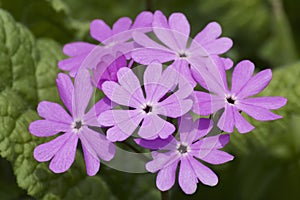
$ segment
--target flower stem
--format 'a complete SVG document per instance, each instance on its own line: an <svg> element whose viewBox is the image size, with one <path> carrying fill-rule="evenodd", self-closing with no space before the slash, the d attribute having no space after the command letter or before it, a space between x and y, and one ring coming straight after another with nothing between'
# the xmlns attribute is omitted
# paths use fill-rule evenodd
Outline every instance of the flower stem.
<svg viewBox="0 0 300 200"><path fill-rule="evenodd" d="M166 191L161 191L161 200L168 200L169 198L169 191L168 190Z"/></svg>

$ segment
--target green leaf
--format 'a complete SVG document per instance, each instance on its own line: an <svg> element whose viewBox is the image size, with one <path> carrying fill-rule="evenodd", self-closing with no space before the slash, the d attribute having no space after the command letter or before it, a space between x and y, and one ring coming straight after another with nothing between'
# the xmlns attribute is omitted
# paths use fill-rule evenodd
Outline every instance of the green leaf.
<svg viewBox="0 0 300 200"><path fill-rule="evenodd" d="M33 159L33 149L38 145L45 142L50 139L39 138L31 135L28 131L28 127L31 122L39 118L35 110L37 103L41 100L59 101L55 85L55 80L58 71L57 66L57 61L62 58L61 47L56 43L48 39L36 40L27 29L15 21L7 12L0 10L0 55L1 70L0 77L1 81L0 94L0 156L5 158L12 164L17 183L22 188L27 190L28 194L39 199L109 199L110 193L104 181L99 177L87 177L82 156L78 151L76 160L70 170L63 174L55 174L48 169L47 163L40 163Z"/></svg>

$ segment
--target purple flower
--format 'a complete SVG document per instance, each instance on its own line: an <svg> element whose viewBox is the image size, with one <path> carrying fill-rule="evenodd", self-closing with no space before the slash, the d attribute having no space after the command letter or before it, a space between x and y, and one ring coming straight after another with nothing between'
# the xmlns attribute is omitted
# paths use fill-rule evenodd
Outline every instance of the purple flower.
<svg viewBox="0 0 300 200"><path fill-rule="evenodd" d="M59 68L63 70L70 71L70 76L75 76L80 66L87 68L95 68L101 61L102 56L108 54L113 54L119 51L128 56L128 53L133 49L135 45L133 41L130 41L133 30L134 31L148 32L151 31L151 26L153 15L151 12L143 12L138 15L133 24L131 19L127 17L121 18L115 22L111 29L103 20L97 19L92 21L90 27L90 35L96 40L100 42L100 45L96 45L84 42L76 42L68 44L64 46L63 51L66 55L72 57L59 62Z"/></svg>
<svg viewBox="0 0 300 200"><path fill-rule="evenodd" d="M78 139L81 141L86 167L87 174L91 176L96 174L98 172L100 165L100 158L106 161L108 161L112 159L115 153L115 149L114 144L107 140L105 136L89 128L91 126L99 126L97 119L97 115L101 112L110 108L110 101L105 98L101 100L90 109L87 113L85 112L93 92L93 88L90 82L90 77L89 72L85 70L81 70L76 77L75 80L74 87L71 79L67 75L60 73L57 79L57 85L60 97L69 112L66 112L60 104L44 101L39 103L37 110L40 116L44 118L43 120L38 120L31 123L29 129L32 134L39 137L47 137L52 136L60 132L64 133L51 141L37 146L34 151L34 156L37 161L44 162L51 160L49 168L56 173L62 173L69 169L74 161Z"/></svg>
<svg viewBox="0 0 300 200"><path fill-rule="evenodd" d="M210 90L211 94L198 91L195 92L195 102L193 109L194 112L201 115L209 115L223 108L225 109L217 124L219 128L226 132L232 133L235 126L240 133L245 133L255 129L252 125L244 119L240 112L242 111L257 120L263 121L280 119L282 117L273 113L269 110L277 109L285 105L288 99L281 97L260 97L248 98L251 96L258 94L268 85L272 78L272 71L268 69L262 71L253 76L255 66L252 62L245 60L238 63L233 72L232 77L232 85L231 90L228 89L225 71L220 69L223 84L216 84L216 82L211 82L207 83Z"/></svg>
<svg viewBox="0 0 300 200"><path fill-rule="evenodd" d="M97 88L102 89L102 84L106 81L117 81L117 72L120 68L128 66L127 65L127 61L125 56L117 54L116 56L110 55L106 55L102 57L102 60L93 71L93 75L92 80L93 83Z"/></svg>
<svg viewBox="0 0 300 200"><path fill-rule="evenodd" d="M177 83L178 76L177 72L170 67L163 71L162 70L162 65L158 63L151 63L146 69L144 75L144 88L146 96L144 96L142 87L138 79L131 69L125 67L120 69L117 74L118 79L118 83L111 81L104 82L102 85L103 92L110 100L122 106L128 106L127 110L112 110L106 111L100 114L98 119L100 124L104 126L113 126L107 130L107 138L112 141L122 141L128 138L138 127L141 122L141 126L138 131L138 135L144 138L153 139L159 137L166 138L175 131L175 126L159 116L165 116L173 118L179 117L188 112L192 106L192 100L188 98L194 89L189 83L181 84ZM179 89L169 96L165 96L177 85Z"/></svg>
<svg viewBox="0 0 300 200"><path fill-rule="evenodd" d="M184 14L180 13L174 13L167 19L160 10L154 13L153 25L153 31L155 35L164 45L159 44L151 39L143 33L139 32L133 33L133 40L145 48L136 49L132 53L132 58L137 62L143 64L148 64L155 60L162 63L174 61L173 67L188 80L194 87L196 83L193 78L189 66L190 64L192 70L203 71L202 69L206 67L206 63L211 59L210 56L216 56L224 53L230 49L232 45L231 39L223 37L224 38L219 38L221 34L221 28L219 24L215 22L209 24L200 32L195 37L189 46L190 25ZM231 60L222 58L222 61L225 63L226 69L231 68L232 64L233 64Z"/></svg>
<svg viewBox="0 0 300 200"><path fill-rule="evenodd" d="M219 149L224 147L228 143L230 138L228 134L205 137L211 129L213 124L209 119L200 118L194 122L190 115L186 115L181 118L181 122L179 128L180 140L176 140L173 136L170 136L167 141L160 139L152 140L136 139L135 141L140 145L146 148L155 149L155 147L159 147L159 149L164 151L153 151L152 154L153 160L146 164L146 169L152 173L158 172L156 182L157 187L162 191L168 190L175 184L176 170L180 162L180 165L178 179L179 185L186 194L191 194L195 192L197 188L198 179L205 185L213 186L217 184L218 178L216 174L197 159L199 159L211 164L221 164L230 161L235 157Z"/></svg>

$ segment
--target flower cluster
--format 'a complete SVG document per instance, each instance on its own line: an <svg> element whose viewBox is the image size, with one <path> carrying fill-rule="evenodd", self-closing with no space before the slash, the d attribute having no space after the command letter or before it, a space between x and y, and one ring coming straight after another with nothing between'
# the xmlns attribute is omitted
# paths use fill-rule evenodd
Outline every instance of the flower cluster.
<svg viewBox="0 0 300 200"><path fill-rule="evenodd" d="M32 134L39 137L46 137L61 134L56 138L35 148L34 156L37 161L44 162L51 160L49 168L56 173L62 173L70 168L75 158L78 140L80 140L86 165L87 174L91 176L99 172L100 160L109 161L114 158L116 151L116 142L126 142L129 137L134 135L136 144L151 151L152 160L144 165L148 172L157 173L156 184L161 191L169 190L175 183L177 166L179 166L178 183L186 195L196 192L198 181L211 186L217 185L218 176L202 162L215 165L225 163L233 159L233 156L221 150L230 140L230 135L235 127L239 133L247 133L256 128L243 117L244 113L259 121L274 120L282 117L269 111L285 106L287 100L282 97L253 97L265 89L273 77L270 69L264 70L254 75L254 64L247 60L239 62L233 70L230 90L226 78L227 71L233 67L233 60L221 56L232 47L232 40L221 36L221 26L215 22L210 23L192 39L190 35L190 25L183 13L172 13L168 19L161 11L143 12L137 16L134 22L126 17L118 19L111 28L101 20L93 20L90 27L90 35L100 43L96 45L84 42L76 42L65 45L63 52L70 57L58 63L60 69L68 71L70 76L62 73L58 74L57 86L60 97L67 110L56 103L44 101L38 105L38 114L44 119L31 122L29 129ZM102 98L96 102L91 101L95 89L103 92ZM216 133L211 131L215 123L220 131ZM222 115L217 121L213 118L217 112Z"/></svg>

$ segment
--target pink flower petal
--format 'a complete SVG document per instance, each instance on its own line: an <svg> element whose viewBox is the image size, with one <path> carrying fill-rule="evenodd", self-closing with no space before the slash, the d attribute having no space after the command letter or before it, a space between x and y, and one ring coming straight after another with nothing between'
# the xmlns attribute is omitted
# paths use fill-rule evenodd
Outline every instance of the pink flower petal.
<svg viewBox="0 0 300 200"><path fill-rule="evenodd" d="M246 133L252 131L255 127L248 122L238 111L237 109L233 109L234 118L235 124L236 127L240 134L241 133Z"/></svg>
<svg viewBox="0 0 300 200"><path fill-rule="evenodd" d="M139 130L138 133L142 138L146 139L150 139L154 137L154 136L158 136L164 139L171 135L175 130L175 129L174 125L159 117L158 115L154 114L147 114L144 118L142 125Z"/></svg>
<svg viewBox="0 0 300 200"><path fill-rule="evenodd" d="M156 184L159 190L163 191L167 191L168 190L174 185L176 176L176 171L178 163L178 161L174 162L168 166L162 169L158 172L156 180Z"/></svg>
<svg viewBox="0 0 300 200"><path fill-rule="evenodd" d="M126 133L118 127L117 126L113 126L111 129L110 127L106 133L107 135L107 139L111 141L112 142L123 141L127 139L132 134L128 134Z"/></svg>
<svg viewBox="0 0 300 200"><path fill-rule="evenodd" d="M114 144L108 140L107 140L105 136L86 127L83 127L83 129L80 136L79 136L81 140L83 145L93 156L94 152L100 158L106 161L108 161L112 159L114 157L116 149L115 148Z"/></svg>
<svg viewBox="0 0 300 200"><path fill-rule="evenodd" d="M202 160L208 163L213 164L222 164L230 161L234 159L234 156L231 155L226 152L218 150L212 150L211 152L204 157L200 158Z"/></svg>
<svg viewBox="0 0 300 200"><path fill-rule="evenodd" d="M64 54L65 54L72 57L75 56L77 56L83 54L87 54L94 49L96 45L84 42L75 42L67 44L63 47L63 50Z"/></svg>
<svg viewBox="0 0 300 200"><path fill-rule="evenodd" d="M74 87L72 81L69 76L66 75L62 73L59 73L57 78L56 81L57 86L60 97L62 101L72 115L73 112L72 111L72 96L74 91Z"/></svg>
<svg viewBox="0 0 300 200"><path fill-rule="evenodd" d="M70 115L66 112L62 106L56 103L54 103L46 101L41 101L43 102L40 102L37 109L40 117L42 117L50 121L52 121L62 123L71 124L71 123L73 120Z"/></svg>
<svg viewBox="0 0 300 200"><path fill-rule="evenodd" d="M254 70L255 67L253 63L247 60L246 60L239 62L235 67L232 76L232 87L231 91L236 94L237 93L245 86L250 79L253 74Z"/></svg>
<svg viewBox="0 0 300 200"><path fill-rule="evenodd" d="M185 134L184 135L181 131L180 134L181 141L183 141L189 144L190 144L196 140L205 136L209 133L213 126L213 122L209 119L203 118L198 118L193 124L192 129L189 133Z"/></svg>
<svg viewBox="0 0 300 200"><path fill-rule="evenodd" d="M146 69L144 73L144 86L146 94L146 96L148 100L152 100L152 98L157 88L157 84L158 84L161 78L162 72L162 66L160 63L154 62L155 63L151 63ZM153 75L154 73L155 75L155 76Z"/></svg>
<svg viewBox="0 0 300 200"><path fill-rule="evenodd" d="M221 134L219 135L218 135L206 137L202 139L197 142L192 144L191 148L193 151L194 152L193 155L199 158L201 158L205 156L213 150L222 148L226 146L230 140L230 135L228 134Z"/></svg>
<svg viewBox="0 0 300 200"><path fill-rule="evenodd" d="M258 73L250 79L247 83L240 91L237 95L238 98L243 98L255 95L265 89L270 82L272 78L272 72L269 68Z"/></svg>
<svg viewBox="0 0 300 200"><path fill-rule="evenodd" d="M29 127L29 129L30 133L36 136L41 137L47 137L52 136L60 132L65 132L70 129L71 124L68 124L62 123L46 120L39 120L32 122Z"/></svg>
<svg viewBox="0 0 300 200"><path fill-rule="evenodd" d="M84 115L83 120L85 123L86 124L90 126L99 126L99 122L98 122L97 118L99 115L101 113L112 108L114 104L108 99L109 98L104 97L93 106L92 106L88 112Z"/></svg>
<svg viewBox="0 0 300 200"><path fill-rule="evenodd" d="M99 115L98 120L100 124L100 125L107 126L117 126L130 135L137 127L142 120L144 116L143 115L140 111L136 110L107 110L109 111L105 111Z"/></svg>
<svg viewBox="0 0 300 200"><path fill-rule="evenodd" d="M151 140L142 139L138 138L139 139L134 139L134 140L138 145L143 147L146 148L153 150L161 149L168 150L172 150L176 149L177 142L176 139L172 136L167 137L169 138L164 139L158 138Z"/></svg>
<svg viewBox="0 0 300 200"><path fill-rule="evenodd" d="M144 11L140 13L136 18L131 28L132 29L142 28L149 27L150 30L144 29L142 29L142 31L146 30L148 31L152 30L150 29L153 21L153 14L151 12L147 11Z"/></svg>
<svg viewBox="0 0 300 200"><path fill-rule="evenodd" d="M48 161L59 151L61 147L65 145L66 143L70 138L73 134L72 132L68 132L64 134L63 134L52 140L43 144L37 146L34 150L34 157L37 161L42 162Z"/></svg>
<svg viewBox="0 0 300 200"><path fill-rule="evenodd" d="M221 117L218 122L217 126L222 130L229 133L233 132L234 126L234 121L233 110L233 106L229 105L227 105L226 104L225 109Z"/></svg>
<svg viewBox="0 0 300 200"><path fill-rule="evenodd" d="M287 103L287 99L283 97L255 97L257 98L252 98L244 99L240 100L241 103L255 106L262 107L268 109L278 109L285 105Z"/></svg>
<svg viewBox="0 0 300 200"><path fill-rule="evenodd" d="M233 62L230 58L220 58L224 64L225 68L225 70L228 70L232 68L234 63Z"/></svg>
<svg viewBox="0 0 300 200"><path fill-rule="evenodd" d="M84 154L84 158L86 166L86 171L89 176L93 176L96 175L99 170L100 166L100 162L98 158L96 158L88 151L84 145L82 145L83 152Z"/></svg>
<svg viewBox="0 0 300 200"><path fill-rule="evenodd" d="M112 32L109 26L102 20L96 19L97 20L93 20L90 25L90 34L92 37L100 42L102 42L109 38L112 34Z"/></svg>
<svg viewBox="0 0 300 200"><path fill-rule="evenodd" d="M180 47L178 46L176 41L173 35L173 30L169 27L167 19L163 14L161 11L156 11L154 14L153 27L153 31L158 38L166 45L171 49L175 51L181 50L180 49Z"/></svg>
<svg viewBox="0 0 300 200"><path fill-rule="evenodd" d="M171 66L168 67L173 67L178 73L178 82L185 82L189 83L192 87L194 87L196 86L196 82L193 77L190 69L189 64L186 60L182 59L177 59L179 60L175 60Z"/></svg>
<svg viewBox="0 0 300 200"><path fill-rule="evenodd" d="M155 113L158 114L175 118L179 117L185 114L189 111L190 111L193 105L193 101L190 99L178 99L180 98L176 96L176 93L174 93L166 99L158 104L159 105L155 107Z"/></svg>
<svg viewBox="0 0 300 200"><path fill-rule="evenodd" d="M178 81L178 74L173 68L169 67L168 68L164 70L160 79L159 83L157 83L155 92L153 92L153 94L151 98L147 97L147 101L153 102L152 101L156 102L160 100L165 94L169 92L178 84L177 79ZM147 76L151 76L149 72Z"/></svg>
<svg viewBox="0 0 300 200"><path fill-rule="evenodd" d="M123 17L119 19L113 24L112 30L113 34L113 35L126 31L128 31L130 29L132 22L133 21L129 18L127 17Z"/></svg>
<svg viewBox="0 0 300 200"><path fill-rule="evenodd" d="M181 49L186 49L187 43L189 37L190 31L190 25L187 19L184 14L180 13L173 13L169 18L169 25L170 27L173 31L173 35L175 38L177 43Z"/></svg>
<svg viewBox="0 0 300 200"><path fill-rule="evenodd" d="M240 102L238 105L238 109L239 109L246 113L252 117L257 120L263 121L274 120L282 118L282 116L275 114L268 110L268 109L256 106L245 104L244 104Z"/></svg>
<svg viewBox="0 0 300 200"><path fill-rule="evenodd" d="M154 49L163 51L171 53L173 53L173 51L160 44L159 44L150 38L144 33L138 31L134 31L136 32L133 32L132 36L135 42L144 47L147 49ZM150 64L150 62L148 63L144 63L141 59L141 63L146 64ZM135 57L135 53L133 53L133 57ZM146 57L145 58L146 60Z"/></svg>
<svg viewBox="0 0 300 200"><path fill-rule="evenodd" d="M196 191L197 187L197 178L191 165L188 158L186 157L182 157L181 159L180 166L179 175L178 179L179 185L183 191L187 194L192 194Z"/></svg>
<svg viewBox="0 0 300 200"><path fill-rule="evenodd" d="M49 167L50 169L51 170L56 173L62 173L66 171L70 168L74 161L75 160L76 150L78 139L78 135L74 134L72 134L65 143L65 144L61 146L61 147L54 156L50 163Z"/></svg>
<svg viewBox="0 0 300 200"><path fill-rule="evenodd" d="M231 39L229 38L223 37L219 39L217 39L209 43L204 45L204 47L209 54L217 55L222 54L226 52L232 47L233 43Z"/></svg>
<svg viewBox="0 0 300 200"><path fill-rule="evenodd" d="M102 84L102 89L105 95L112 101L118 104L135 108L139 107L141 104L140 100L135 97L135 96L115 82L111 81L107 81Z"/></svg>
<svg viewBox="0 0 300 200"><path fill-rule="evenodd" d="M154 160L150 161L151 162L146 163L146 168L149 172L153 173L156 172L161 169L167 167L173 163L179 160L180 159L180 155L178 153L171 151L170 152L164 153L156 153Z"/></svg>
<svg viewBox="0 0 300 200"><path fill-rule="evenodd" d="M83 54L78 56L70 58L69 58L59 61L58 66L61 69L67 71L73 71L72 74L70 72L70 76L74 77L76 75L77 71L80 67L81 66L83 61L86 59L87 55L88 54Z"/></svg>
<svg viewBox="0 0 300 200"><path fill-rule="evenodd" d="M191 157L189 157L189 161L191 166L192 166L193 170L197 177L203 184L211 186L215 186L218 182L218 178L216 174L210 169L204 165L202 164L198 161Z"/></svg>
<svg viewBox="0 0 300 200"><path fill-rule="evenodd" d="M85 111L90 100L93 92L93 88L91 84L91 80L90 75L88 70L84 69L81 69L76 76L74 84L74 93L72 103L73 116L76 120L76 118L81 118L84 116L85 112Z"/></svg>
<svg viewBox="0 0 300 200"><path fill-rule="evenodd" d="M216 22L211 22L200 32L195 36L194 40L201 44L206 44L214 40L220 36L222 32L221 26Z"/></svg>
<svg viewBox="0 0 300 200"><path fill-rule="evenodd" d="M196 91L195 91L193 96L192 96L194 101L193 108L192 107L193 112L194 112L201 115L208 115L214 113L219 110L225 106L225 100L222 98L218 96L209 94L204 92Z"/></svg>
<svg viewBox="0 0 300 200"><path fill-rule="evenodd" d="M133 72L132 70L126 67L124 67L120 69L117 74L119 84L133 96L141 103L143 102L145 98L143 94L143 92L141 88L141 85L137 77Z"/></svg>
<svg viewBox="0 0 300 200"><path fill-rule="evenodd" d="M132 52L132 58L137 62L141 64L145 64L146 65L151 63L152 62L156 62L163 63L168 62L175 59L176 57L175 53L174 52L166 51L162 49L152 48L139 48L141 49L137 49Z"/></svg>

